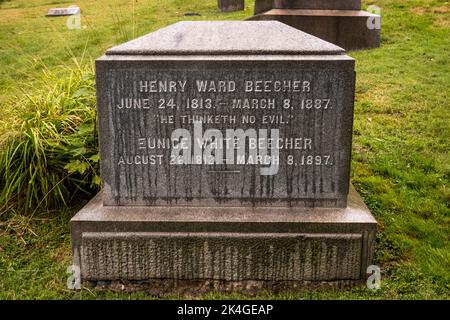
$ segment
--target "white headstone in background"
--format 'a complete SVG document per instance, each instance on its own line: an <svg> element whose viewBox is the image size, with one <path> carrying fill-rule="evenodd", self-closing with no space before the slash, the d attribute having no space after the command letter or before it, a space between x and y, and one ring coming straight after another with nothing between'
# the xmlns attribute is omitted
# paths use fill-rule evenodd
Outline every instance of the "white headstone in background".
<svg viewBox="0 0 450 320"><path fill-rule="evenodd" d="M62 8L50 8L47 13L46 16L62 16L75 15L80 14L80 8L78 7L72 6L74 7Z"/></svg>

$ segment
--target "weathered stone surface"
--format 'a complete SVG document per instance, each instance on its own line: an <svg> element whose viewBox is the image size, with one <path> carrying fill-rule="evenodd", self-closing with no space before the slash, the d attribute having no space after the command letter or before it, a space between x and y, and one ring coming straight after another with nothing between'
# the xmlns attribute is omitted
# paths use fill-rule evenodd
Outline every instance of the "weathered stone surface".
<svg viewBox="0 0 450 320"><path fill-rule="evenodd" d="M175 48L170 43L182 31L164 30L158 41L151 35L108 50L108 54L97 61L97 84L102 174L106 205L211 205L219 203L224 206L245 205L345 207L348 192L354 86L354 60L342 53L342 49L319 40L305 41L313 37L276 22L260 23L243 22L230 24L231 29L236 30L238 25L254 33L280 36L283 31L286 39L297 38L303 41L275 49L280 55L268 55L275 47L255 44L250 52L259 51L257 56L240 53L247 40L240 44L238 35L231 35L224 39L219 38L227 24L222 23L186 24L187 30L182 37L186 43ZM178 55L195 42L196 33L211 25L219 37L218 41L235 54L223 56L214 53L208 41L197 43L196 51L201 57ZM251 142L272 139L280 147L276 165L255 162L267 149L248 150ZM212 132L221 144L213 164L204 160L205 150L195 153L200 138ZM180 164L174 161L174 136L177 130L185 130L186 149L182 152L187 158ZM239 148L246 151L243 157L227 143L240 129L248 135ZM204 123L196 127L193 122L199 118ZM271 168L276 170L269 174L263 172ZM155 52L166 54L154 56ZM175 30L180 30L177 23Z"/></svg>
<svg viewBox="0 0 450 320"><path fill-rule="evenodd" d="M247 20L256 21L279 21L288 25L335 44L347 50L355 50L379 47L380 43L380 38L381 16L360 10L360 1L286 1L280 0L268 1L262 0L255 2L255 15Z"/></svg>
<svg viewBox="0 0 450 320"><path fill-rule="evenodd" d="M368 19L381 19L380 16L363 11L349 10L316 10L294 9L273 9L251 17L249 20L260 21L269 21L276 20L335 44L347 50L354 50L379 47L380 43L380 29L369 29L367 26Z"/></svg>
<svg viewBox="0 0 450 320"><path fill-rule="evenodd" d="M361 0L255 0L255 6L254 13L255 15L271 9L308 9L331 10L361 10Z"/></svg>
<svg viewBox="0 0 450 320"><path fill-rule="evenodd" d="M171 25L107 50L105 55L139 55L152 56L156 59L161 55L259 55L276 54L289 55L340 54L345 52L342 48L327 42L279 22L275 21L184 21ZM195 60L202 60L198 56Z"/></svg>
<svg viewBox="0 0 450 320"><path fill-rule="evenodd" d="M135 280L156 278L240 280L287 281L316 281L355 280L364 278L367 265L372 261L376 222L352 187L349 197L348 207L344 209L263 208L171 207L112 207L103 205L100 194L95 198L71 220L75 264L80 266L83 279L106 280L124 279Z"/></svg>
<svg viewBox="0 0 450 320"><path fill-rule="evenodd" d="M220 11L226 12L230 12L244 10L244 0L218 0L218 7Z"/></svg>
<svg viewBox="0 0 450 320"><path fill-rule="evenodd" d="M234 281L251 279L260 280L306 280L311 281L345 279L358 279L360 275L360 252L362 244L362 236L350 234L320 234L316 235L300 234L272 234L200 233L176 233L172 234L154 233L125 233L113 232L91 233L87 232L82 235L82 271L85 279L130 279L134 280L158 278L195 279L220 279Z"/></svg>

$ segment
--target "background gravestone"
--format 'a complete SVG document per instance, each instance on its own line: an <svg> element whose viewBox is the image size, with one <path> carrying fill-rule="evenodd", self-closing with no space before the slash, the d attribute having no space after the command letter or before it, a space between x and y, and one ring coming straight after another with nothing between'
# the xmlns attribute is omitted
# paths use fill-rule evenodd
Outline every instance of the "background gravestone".
<svg viewBox="0 0 450 320"><path fill-rule="evenodd" d="M110 49L96 63L97 99L103 191L71 220L74 265L79 266L84 280L145 280L154 279L247 281L358 281L365 278L367 265L372 261L376 222L349 182L355 76L354 61L341 48L278 22L181 22ZM219 147L229 136L235 144ZM270 140L278 145L269 148L261 142ZM257 162L264 157L269 156L269 162ZM240 161L239 152L245 154Z"/></svg>
<svg viewBox="0 0 450 320"><path fill-rule="evenodd" d="M335 44L349 50L372 48L379 47L380 43L380 28L376 24L381 22L381 16L361 10L361 0L256 0L254 14L256 14L248 20L276 20Z"/></svg>
<svg viewBox="0 0 450 320"><path fill-rule="evenodd" d="M218 7L220 11L227 12L237 11L244 10L244 0L218 0Z"/></svg>
<svg viewBox="0 0 450 320"><path fill-rule="evenodd" d="M62 16L77 15L81 12L79 7L70 7L66 8L52 8L48 9L46 16L52 17L55 16Z"/></svg>

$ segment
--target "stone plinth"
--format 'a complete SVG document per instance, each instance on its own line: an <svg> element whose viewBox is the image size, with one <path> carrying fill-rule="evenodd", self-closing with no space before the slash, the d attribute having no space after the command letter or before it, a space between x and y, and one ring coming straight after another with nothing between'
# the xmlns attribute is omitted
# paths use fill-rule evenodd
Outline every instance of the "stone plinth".
<svg viewBox="0 0 450 320"><path fill-rule="evenodd" d="M351 188L347 207L342 209L317 208L313 209L295 208L191 207L119 207L102 205L102 193L96 197L71 220L74 263L80 267L83 280L138 280L161 279L200 280L211 279L233 281L255 280L268 281L338 281L365 279L367 265L371 263L373 256L376 222L355 190Z"/></svg>
<svg viewBox="0 0 450 320"><path fill-rule="evenodd" d="M322 0L313 1L301 0L294 1L284 0L265 0L255 2L255 15L248 20L261 21L276 20L335 44L347 50L353 50L379 47L380 43L380 29L375 27L376 21L381 22L381 16L364 11L361 11L361 0L350 1Z"/></svg>

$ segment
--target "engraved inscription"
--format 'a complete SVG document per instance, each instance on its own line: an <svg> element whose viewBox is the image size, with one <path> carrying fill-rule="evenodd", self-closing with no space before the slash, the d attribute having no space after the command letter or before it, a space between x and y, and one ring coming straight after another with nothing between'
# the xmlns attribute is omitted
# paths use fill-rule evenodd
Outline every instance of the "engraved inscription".
<svg viewBox="0 0 450 320"><path fill-rule="evenodd" d="M200 71L187 69L173 70L112 69L108 71L108 108L112 145L107 159L113 172L107 181L115 203L128 205L189 204L204 199L225 204L275 204L281 200L291 204L302 201L339 198L338 184L343 174L339 169L349 161L349 154L339 146L349 146L349 141L342 141L342 108L344 101L344 85L347 74L338 70L216 70Z"/></svg>

